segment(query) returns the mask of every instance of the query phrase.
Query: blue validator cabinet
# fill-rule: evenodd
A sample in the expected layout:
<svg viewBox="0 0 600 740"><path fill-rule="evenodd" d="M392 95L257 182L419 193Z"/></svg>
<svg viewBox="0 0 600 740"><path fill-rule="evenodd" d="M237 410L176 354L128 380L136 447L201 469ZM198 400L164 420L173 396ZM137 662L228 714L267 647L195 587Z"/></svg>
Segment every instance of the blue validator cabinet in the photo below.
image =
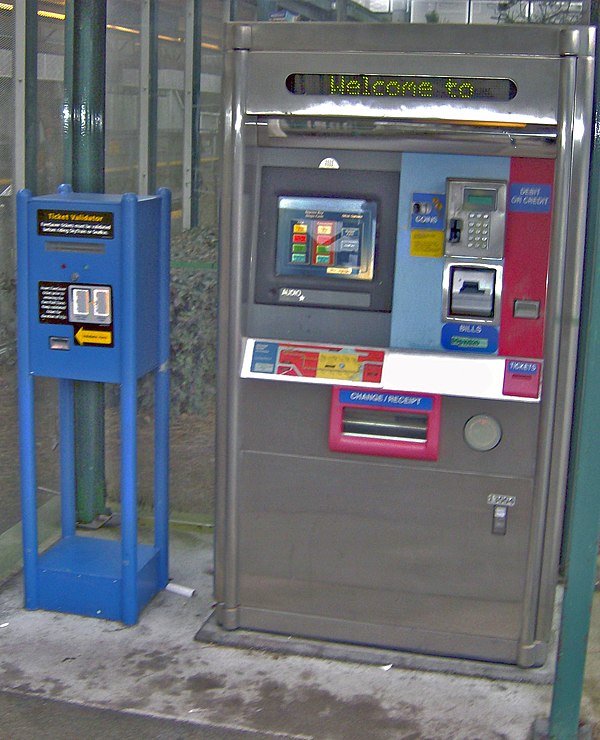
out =
<svg viewBox="0 0 600 740"><path fill-rule="evenodd" d="M33 197L27 189L17 195L17 287L19 396L25 607L93 616L135 624L142 609L168 582L169 346L169 275L170 193L165 188L150 196L74 193L69 185L61 185L57 194ZM109 540L76 534L73 381L112 383L120 385L121 445L121 540ZM54 546L40 555L38 551L35 401L35 377L57 378L59 389L61 520L62 536ZM153 372L155 385L154 506L155 514L154 545L138 544L137 519L137 379Z"/></svg>

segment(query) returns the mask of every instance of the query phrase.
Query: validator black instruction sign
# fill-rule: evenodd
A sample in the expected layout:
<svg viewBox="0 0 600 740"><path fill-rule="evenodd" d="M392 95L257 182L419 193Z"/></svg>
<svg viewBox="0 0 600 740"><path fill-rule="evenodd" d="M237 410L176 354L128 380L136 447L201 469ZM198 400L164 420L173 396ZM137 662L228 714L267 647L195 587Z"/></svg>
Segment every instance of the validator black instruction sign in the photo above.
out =
<svg viewBox="0 0 600 740"><path fill-rule="evenodd" d="M98 212L51 209L37 209L37 221L38 235L55 237L70 238L112 239L114 235L114 216L112 212Z"/></svg>

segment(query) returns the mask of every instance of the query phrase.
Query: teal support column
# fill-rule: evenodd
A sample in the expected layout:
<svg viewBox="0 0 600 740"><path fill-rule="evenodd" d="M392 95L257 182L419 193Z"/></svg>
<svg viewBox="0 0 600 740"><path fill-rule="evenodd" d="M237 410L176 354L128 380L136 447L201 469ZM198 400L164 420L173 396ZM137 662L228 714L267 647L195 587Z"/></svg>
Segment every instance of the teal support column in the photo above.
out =
<svg viewBox="0 0 600 740"><path fill-rule="evenodd" d="M578 363L569 495L571 499L567 534L565 538L566 552L563 557L566 582L559 639L559 646L550 718L547 736L553 740L573 740L579 736L580 711L588 636L595 581L600 515L600 497L597 492L600 481L600 456L597 451L600 434L600 190L600 65L597 58L596 65L593 155L591 171L586 252L584 272L581 332Z"/></svg>
<svg viewBox="0 0 600 740"><path fill-rule="evenodd" d="M66 7L64 132L65 136L65 181L71 183L75 192L104 192L105 61L106 57L106 0L87 0L83 2L67 0ZM104 384L92 382L76 382L74 390L75 408L75 459L77 520L82 523L89 523L106 510L104 395Z"/></svg>

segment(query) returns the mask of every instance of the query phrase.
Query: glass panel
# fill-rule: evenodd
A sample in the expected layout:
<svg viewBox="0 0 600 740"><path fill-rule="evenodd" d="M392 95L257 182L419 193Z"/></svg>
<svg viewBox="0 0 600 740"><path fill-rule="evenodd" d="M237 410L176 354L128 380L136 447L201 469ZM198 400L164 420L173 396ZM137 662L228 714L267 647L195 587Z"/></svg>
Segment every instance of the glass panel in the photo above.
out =
<svg viewBox="0 0 600 740"><path fill-rule="evenodd" d="M64 92L64 18L59 11L56 18L38 15L38 54L37 117L38 121L37 140L37 193L55 192L64 179L64 153L62 119L62 111ZM35 414L36 425L37 481L38 485L37 502L40 513L40 528L44 529L44 522L57 519L60 495L57 384L56 380L41 378L35 382L36 403Z"/></svg>
<svg viewBox="0 0 600 740"><path fill-rule="evenodd" d="M292 11L288 2L274 0L231 0L231 17L236 20L267 20L283 22L298 21L339 21L483 24L514 23L571 24L590 23L590 0L555 2L544 0L504 0L493 2L489 0L355 0L319 0L294 2Z"/></svg>
<svg viewBox="0 0 600 740"><path fill-rule="evenodd" d="M38 90L37 94L38 144L37 193L55 192L58 186L63 180L64 167L63 156L64 148L63 143L62 110L64 94L64 20L60 18L50 18L38 16Z"/></svg>
<svg viewBox="0 0 600 740"><path fill-rule="evenodd" d="M105 191L111 193L138 192L139 123L140 49L140 2L123 3L118 0L110 0L107 4L106 68L105 165Z"/></svg>
<svg viewBox="0 0 600 740"><path fill-rule="evenodd" d="M531 0L530 2L517 2L513 0L499 3L499 21L505 23L518 23L573 24L589 22L589 4L582 2L547 2Z"/></svg>
<svg viewBox="0 0 600 740"><path fill-rule="evenodd" d="M157 149L156 153L157 169L156 177L158 185L171 189L173 204L173 213L172 228L174 232L181 230L182 203L184 99L185 52L185 3L175 4L163 1L158 3L158 74L157 123Z"/></svg>
<svg viewBox="0 0 600 740"><path fill-rule="evenodd" d="M468 15L470 3L465 0L413 0L411 7L411 22L416 23L454 23L463 24L468 22Z"/></svg>
<svg viewBox="0 0 600 740"><path fill-rule="evenodd" d="M200 221L206 227L215 228L217 224L218 202L217 194L220 151L221 88L222 66L223 57L221 44L223 16L223 8L220 2L202 3L201 73L200 114L199 120L200 142L200 166L199 179L200 201L199 205Z"/></svg>
<svg viewBox="0 0 600 740"><path fill-rule="evenodd" d="M18 452L16 444L17 414L16 404L15 339L14 227L14 195L12 191L12 183L14 163L14 117L15 103L13 55L15 34L14 13L0 10L0 117L5 123L0 129L0 401L3 410L2 441L0 445L0 509L2 513L0 520L0 535L20 521L19 479L18 474Z"/></svg>
<svg viewBox="0 0 600 740"><path fill-rule="evenodd" d="M20 559L20 523L21 515L19 463L16 361L15 266L15 196L13 182L15 167L15 87L14 83L15 15L11 7L0 10L0 118L7 123L0 130L0 399L3 415L2 435L0 448L0 579L14 570ZM26 183L35 192L54 191L63 178L62 122L64 23L60 15L56 18L38 17L37 50L37 68L38 76L36 100L27 100L28 105L37 104L37 131L36 182ZM59 503L58 434L55 381L42 379L35 383L36 407L35 416L39 523L40 541L44 540L57 528Z"/></svg>

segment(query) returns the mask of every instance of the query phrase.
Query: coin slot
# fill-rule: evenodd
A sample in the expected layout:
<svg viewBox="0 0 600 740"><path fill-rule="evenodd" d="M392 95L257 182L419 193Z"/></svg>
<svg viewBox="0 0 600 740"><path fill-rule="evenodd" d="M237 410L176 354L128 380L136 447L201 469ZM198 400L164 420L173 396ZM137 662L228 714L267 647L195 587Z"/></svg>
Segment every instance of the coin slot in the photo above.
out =
<svg viewBox="0 0 600 740"><path fill-rule="evenodd" d="M49 339L49 349L52 350L66 351L70 350L70 341L68 337L52 336Z"/></svg>

